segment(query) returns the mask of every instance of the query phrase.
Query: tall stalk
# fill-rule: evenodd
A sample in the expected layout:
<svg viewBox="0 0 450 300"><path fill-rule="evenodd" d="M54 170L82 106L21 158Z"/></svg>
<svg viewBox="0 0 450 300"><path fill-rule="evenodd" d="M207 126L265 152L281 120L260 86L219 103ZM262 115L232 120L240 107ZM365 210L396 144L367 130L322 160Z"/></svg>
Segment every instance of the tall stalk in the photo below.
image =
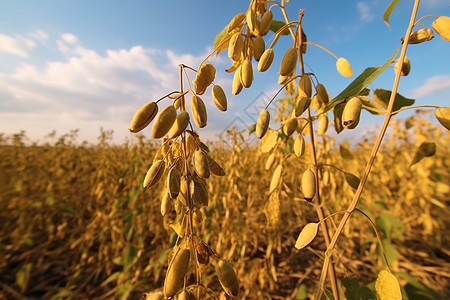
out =
<svg viewBox="0 0 450 300"><path fill-rule="evenodd" d="M399 66L396 70L394 84L390 97L386 115L384 119L383 124L373 148L368 162L365 168L363 176L352 200L337 228L327 249L327 251L323 265L320 282L320 287L316 299L320 299L322 295L326 274L330 264L330 259L335 249L338 240L345 226L351 215L355 210L371 170L385 134L390 121L393 115L393 107L399 84L403 62L412 30L414 26L420 0L415 0L415 1L409 25L406 32L399 60Z"/></svg>

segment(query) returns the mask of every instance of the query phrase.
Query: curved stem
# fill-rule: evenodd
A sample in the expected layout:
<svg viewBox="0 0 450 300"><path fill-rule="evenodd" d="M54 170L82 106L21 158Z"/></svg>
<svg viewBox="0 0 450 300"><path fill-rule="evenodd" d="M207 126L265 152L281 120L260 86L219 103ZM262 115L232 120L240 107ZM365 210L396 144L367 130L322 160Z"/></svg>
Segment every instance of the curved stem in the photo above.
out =
<svg viewBox="0 0 450 300"><path fill-rule="evenodd" d="M345 171L335 166L330 164L322 163L323 164L319 164L318 167L319 168L323 166L333 167L334 168L343 173L347 173Z"/></svg>
<svg viewBox="0 0 450 300"><path fill-rule="evenodd" d="M413 106L400 109L391 113L393 115L398 113L404 111L411 109L424 108L440 108L440 106L432 105L423 105L419 106Z"/></svg>
<svg viewBox="0 0 450 300"><path fill-rule="evenodd" d="M399 64L399 68L397 69L393 87L386 115L380 132L378 136L360 183L356 191L352 201L338 226L337 230L333 236L330 244L328 247L327 252L331 255L326 255L323 265L320 282L323 286L324 281L325 271L327 271L330 263L330 257L336 246L338 240L348 220L355 209L369 175L382 141L392 116L393 106L395 97L398 87L401 73L401 69L414 23L420 1L421 0L415 0L409 26L408 26L401 52Z"/></svg>
<svg viewBox="0 0 450 300"><path fill-rule="evenodd" d="M323 211L321 198L320 196L318 166L317 155L315 147L315 140L313 126L313 119L311 115L311 110L309 106L307 109L307 117L309 121L309 127L311 146L311 156L313 160L316 185L315 202L314 206L317 214L319 218L324 237L327 247L329 247L330 243L330 237L327 224L325 221L324 211ZM297 47L300 66L301 75L305 75L305 71L303 59L303 54L301 48L303 43L302 36L301 31L302 33L301 23L304 15L304 11L302 8L299 13L299 18L298 22L297 33L294 37ZM336 300L340 300L337 284L336 275L334 267L334 264L331 264L329 270L328 268L328 273L334 298Z"/></svg>
<svg viewBox="0 0 450 300"><path fill-rule="evenodd" d="M291 22L286 24L278 30L275 34L275 35L274 39L269 47L269 48L273 48L276 43L284 30L288 28L292 30L292 27L296 27L297 26L297 22Z"/></svg>
<svg viewBox="0 0 450 300"><path fill-rule="evenodd" d="M312 42L305 42L303 43L313 45L327 52L331 55L337 59L339 58L333 53L331 51L320 45Z"/></svg>
<svg viewBox="0 0 450 300"><path fill-rule="evenodd" d="M297 75L299 76L295 76L289 79L277 92L269 102L266 106L265 109L267 109L273 101L278 95L287 85L289 83L297 78L301 77L301 75Z"/></svg>
<svg viewBox="0 0 450 300"><path fill-rule="evenodd" d="M157 103L165 98L169 97L171 95L177 93L181 93L178 91L173 91L167 94L155 101L155 103Z"/></svg>
<svg viewBox="0 0 450 300"><path fill-rule="evenodd" d="M385 260L386 264L390 271L390 266L386 255L384 247L382 243L381 238L377 229L374 223L371 219L366 213L361 210L357 208L355 208L355 210L362 214L368 220L372 227L375 232L381 250Z"/></svg>
<svg viewBox="0 0 450 300"><path fill-rule="evenodd" d="M322 221L318 221L321 222L323 222L332 217L339 214L345 213L345 211L339 211L334 213L333 213L324 218Z"/></svg>
<svg viewBox="0 0 450 300"><path fill-rule="evenodd" d="M413 26L414 27L421 21L425 18L428 17L440 17L440 15L431 14L423 16L416 21Z"/></svg>

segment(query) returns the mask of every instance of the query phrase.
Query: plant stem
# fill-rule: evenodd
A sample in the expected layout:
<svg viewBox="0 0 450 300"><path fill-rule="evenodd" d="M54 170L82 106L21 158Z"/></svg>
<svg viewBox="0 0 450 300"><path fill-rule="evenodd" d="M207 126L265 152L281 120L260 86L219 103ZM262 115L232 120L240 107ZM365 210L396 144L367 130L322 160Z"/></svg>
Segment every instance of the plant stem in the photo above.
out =
<svg viewBox="0 0 450 300"><path fill-rule="evenodd" d="M336 55L329 50L322 46L318 44L311 42L305 42L305 44L308 44L313 45L327 52L331 55L337 59L339 59Z"/></svg>
<svg viewBox="0 0 450 300"><path fill-rule="evenodd" d="M410 21L405 37L399 61L399 67L397 70L392 91L391 94L387 111L383 124L374 146L359 186L355 193L354 197L346 212L338 226L336 231L332 238L330 245L328 246L327 253L329 254L333 253L338 240L348 220L355 209L367 180L374 162L384 136L392 116L393 106L399 83L403 61L406 53L407 47L420 1L421 0L415 0L415 1ZM326 255L325 258L322 271L321 276L326 276L325 270L326 271L330 263L330 259L331 255ZM319 287L319 292L316 299L320 299L323 289ZM325 281L321 277L321 284Z"/></svg>
<svg viewBox="0 0 450 300"><path fill-rule="evenodd" d="M371 219L365 212L357 208L355 208L355 210L362 214L369 222L371 225L376 235L381 251L385 260L386 264L391 272L389 262L387 258L386 254L381 238L377 229L374 222Z"/></svg>
<svg viewBox="0 0 450 300"><path fill-rule="evenodd" d="M314 166L314 172L316 184L315 203L314 207L318 216L323 233L327 248L330 244L330 237L324 214L321 203L319 184L318 164L316 151L315 147L315 143L313 125L313 120L311 114L310 107L308 107L307 112L307 117L309 121L309 128L311 144L311 156L313 160ZM297 33L295 41L298 42L297 47L299 55L300 68L302 76L309 76L305 74L304 65L301 47L303 42L302 39L302 33L301 24L304 13L302 8L299 13L299 17L298 24ZM333 263L331 265L328 271L329 271L329 275L334 298L336 300L340 300L339 295L335 271Z"/></svg>

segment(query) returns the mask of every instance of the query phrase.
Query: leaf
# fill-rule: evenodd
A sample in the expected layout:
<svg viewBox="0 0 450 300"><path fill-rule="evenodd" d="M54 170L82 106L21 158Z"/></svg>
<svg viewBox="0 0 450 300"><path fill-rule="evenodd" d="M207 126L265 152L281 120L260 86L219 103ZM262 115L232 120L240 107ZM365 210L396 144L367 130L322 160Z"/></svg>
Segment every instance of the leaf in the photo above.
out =
<svg viewBox="0 0 450 300"><path fill-rule="evenodd" d="M270 30L276 33L276 32L286 24L284 21L278 20L272 20L270 27ZM280 34L283 35L288 35L289 33L289 29L287 28Z"/></svg>
<svg viewBox="0 0 450 300"><path fill-rule="evenodd" d="M62 290L51 298L50 300L68 299L70 299L73 295L74 293L72 291L65 289Z"/></svg>
<svg viewBox="0 0 450 300"><path fill-rule="evenodd" d="M440 298L439 294L434 291L426 286L422 283L407 273L400 272L395 274L398 274L396 275L406 280L409 283L403 288L405 288L408 298L410 299L439 300Z"/></svg>
<svg viewBox="0 0 450 300"><path fill-rule="evenodd" d="M260 146L259 149L262 153L267 153L271 151L276 144L277 143L278 135L278 131L270 129L269 129L261 140Z"/></svg>
<svg viewBox="0 0 450 300"><path fill-rule="evenodd" d="M304 227L300 233L295 244L295 248L300 249L301 249L307 246L313 241L317 234L318 233L319 223L308 223L308 224L304 226Z"/></svg>
<svg viewBox="0 0 450 300"><path fill-rule="evenodd" d="M388 270L382 270L378 275L375 285L376 292L379 300L402 300L402 297L399 283L396 277Z"/></svg>
<svg viewBox="0 0 450 300"><path fill-rule="evenodd" d="M388 213L383 213L379 215L375 218L375 220L376 228L381 231L382 231L385 238L389 239L396 238L401 240L403 239L403 235L401 235L405 232L406 228L402 221L399 218L392 215Z"/></svg>
<svg viewBox="0 0 450 300"><path fill-rule="evenodd" d="M298 289L296 296L295 296L294 300L303 300L307 299L308 295L308 289L306 285L305 284L301 284Z"/></svg>
<svg viewBox="0 0 450 300"><path fill-rule="evenodd" d="M117 292L118 299L123 300L125 300L129 298L129 296L133 289L133 285L130 283L126 283L128 284L122 284Z"/></svg>
<svg viewBox="0 0 450 300"><path fill-rule="evenodd" d="M271 226L275 226L279 223L280 219L280 202L278 193L274 193L270 194L269 199L264 206L264 212L268 221L268 222Z"/></svg>
<svg viewBox="0 0 450 300"><path fill-rule="evenodd" d="M346 290L345 291L345 295L347 300L360 300L362 299L367 300L372 299L376 299L376 296L372 290L366 286L360 286L357 278L353 277L353 278L346 277L341 280L341 281Z"/></svg>
<svg viewBox="0 0 450 300"><path fill-rule="evenodd" d="M32 265L32 263L25 263L16 274L16 282L18 286L19 286L22 293L26 290L27 287L29 282Z"/></svg>
<svg viewBox="0 0 450 300"><path fill-rule="evenodd" d="M341 280L341 281L345 288L345 295L347 299L348 300L359 300L358 296L359 286L358 279L356 278L350 278L346 277Z"/></svg>
<svg viewBox="0 0 450 300"><path fill-rule="evenodd" d="M255 123L251 125L248 130L249 136L256 132L256 123Z"/></svg>
<svg viewBox="0 0 450 300"><path fill-rule="evenodd" d="M223 37L228 33L227 28L228 30L228 23L219 34L217 34L214 40L213 45L214 49L216 49L216 48L220 43Z"/></svg>
<svg viewBox="0 0 450 300"><path fill-rule="evenodd" d="M382 242L386 257L390 265L391 264L392 264L398 260L398 252L393 244L388 241L390 240L385 239L381 239ZM383 258L383 263L385 263L384 260ZM380 250L380 255L381 253L381 248Z"/></svg>
<svg viewBox="0 0 450 300"><path fill-rule="evenodd" d="M341 157L347 160L353 160L354 158L354 157L349 148L349 146L348 144L343 142L343 143L340 144L339 152L340 152Z"/></svg>
<svg viewBox="0 0 450 300"><path fill-rule="evenodd" d="M360 181L360 179L352 173L346 172L344 174L346 182L354 189L356 190L358 188Z"/></svg>
<svg viewBox="0 0 450 300"><path fill-rule="evenodd" d="M67 207L63 207L58 209L58 212L64 214L74 215L79 217L81 215L75 210Z"/></svg>
<svg viewBox="0 0 450 300"><path fill-rule="evenodd" d="M123 257L123 264L125 269L129 268L135 261L136 257L137 259L137 254L136 250L133 246L129 246L125 249Z"/></svg>
<svg viewBox="0 0 450 300"><path fill-rule="evenodd" d="M433 142L423 142L419 147L415 154L415 155L410 165L410 167L415 164L422 160L422 159L426 157L430 157L434 155L436 150L436 144Z"/></svg>
<svg viewBox="0 0 450 300"><path fill-rule="evenodd" d="M173 224L169 224L169 225L174 231L177 235L178 236L180 236L181 232L181 223L171 223Z"/></svg>
<svg viewBox="0 0 450 300"><path fill-rule="evenodd" d="M387 109L391 95L391 91L386 90L382 89L376 89L374 92L374 101L379 104L379 105L385 109ZM405 106L410 106L414 104L415 100L407 98L397 93L394 100L393 111L394 112Z"/></svg>
<svg viewBox="0 0 450 300"><path fill-rule="evenodd" d="M389 18L392 12L396 6L398 4L399 0L393 0L387 8L383 15L383 19L386 24L387 25L390 30L391 28L389 22Z"/></svg>
<svg viewBox="0 0 450 300"><path fill-rule="evenodd" d="M345 103L340 103L335 106L334 105L333 111L334 117L335 129L338 134L343 131L342 118L343 111L345 106Z"/></svg>
<svg viewBox="0 0 450 300"><path fill-rule="evenodd" d="M116 272L112 274L106 279L106 280L101 283L101 286L104 286L109 283L113 281L117 280L121 272Z"/></svg>
<svg viewBox="0 0 450 300"><path fill-rule="evenodd" d="M323 291L325 295L328 300L335 300L334 296L329 290L325 289Z"/></svg>
<svg viewBox="0 0 450 300"><path fill-rule="evenodd" d="M442 125L448 130L450 131L450 107L440 107L434 110L434 112L436 117L441 124Z"/></svg>
<svg viewBox="0 0 450 300"><path fill-rule="evenodd" d="M352 97L357 95L361 92L381 74L391 63L395 58L397 54L400 49L400 45L392 56L381 66L377 67L371 67L367 68L356 78L337 96L330 102L325 106L325 111L328 111L335 106L340 103L344 102L346 98Z"/></svg>
<svg viewBox="0 0 450 300"><path fill-rule="evenodd" d="M362 108L366 110L372 114L377 115L381 115L386 114L386 110L384 109L379 105L375 102L369 98L365 96L361 96L359 97L362 103Z"/></svg>

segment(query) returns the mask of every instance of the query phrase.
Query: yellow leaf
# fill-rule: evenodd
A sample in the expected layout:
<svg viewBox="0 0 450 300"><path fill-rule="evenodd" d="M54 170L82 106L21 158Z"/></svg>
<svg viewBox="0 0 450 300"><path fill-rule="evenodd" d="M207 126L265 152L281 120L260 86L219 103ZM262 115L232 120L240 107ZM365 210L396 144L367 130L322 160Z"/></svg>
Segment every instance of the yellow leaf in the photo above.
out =
<svg viewBox="0 0 450 300"><path fill-rule="evenodd" d="M402 298L400 287L399 283L397 279L390 271L386 270L382 270L378 275L375 285L375 287L378 299L383 300L401 300Z"/></svg>
<svg viewBox="0 0 450 300"><path fill-rule="evenodd" d="M295 248L300 249L301 249L309 245L313 240L316 236L318 232L318 229L319 223L308 223L302 230L299 235L295 244Z"/></svg>
<svg viewBox="0 0 450 300"><path fill-rule="evenodd" d="M280 202L278 193L272 193L269 198L264 207L264 212L268 221L269 225L274 226L275 226L279 223L280 219Z"/></svg>
<svg viewBox="0 0 450 300"><path fill-rule="evenodd" d="M278 131L269 129L262 139L261 140L260 146L259 148L262 153L267 153L271 151L274 146L275 146L278 138Z"/></svg>
<svg viewBox="0 0 450 300"><path fill-rule="evenodd" d="M450 130L450 107L440 107L435 110L435 115L439 122L448 130Z"/></svg>

